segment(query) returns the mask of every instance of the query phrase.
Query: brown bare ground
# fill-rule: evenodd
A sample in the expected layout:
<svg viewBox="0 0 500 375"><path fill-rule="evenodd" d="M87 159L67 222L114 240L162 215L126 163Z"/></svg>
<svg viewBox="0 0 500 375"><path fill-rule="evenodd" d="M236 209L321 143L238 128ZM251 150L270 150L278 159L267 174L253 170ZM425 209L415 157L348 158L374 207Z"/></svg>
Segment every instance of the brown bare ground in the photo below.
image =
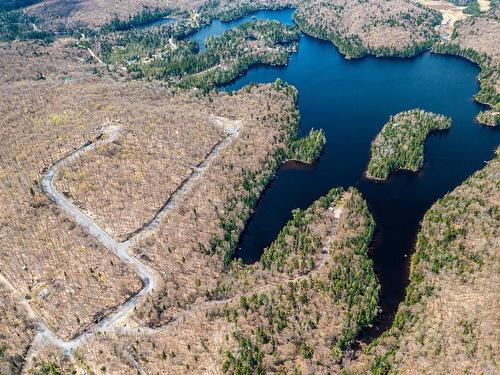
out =
<svg viewBox="0 0 500 375"><path fill-rule="evenodd" d="M438 10L443 15L443 19L441 23L438 27L440 34L447 38L452 34L456 21L464 20L468 17L463 11L465 7L458 6L448 1L444 0L420 0L420 3L432 9Z"/></svg>

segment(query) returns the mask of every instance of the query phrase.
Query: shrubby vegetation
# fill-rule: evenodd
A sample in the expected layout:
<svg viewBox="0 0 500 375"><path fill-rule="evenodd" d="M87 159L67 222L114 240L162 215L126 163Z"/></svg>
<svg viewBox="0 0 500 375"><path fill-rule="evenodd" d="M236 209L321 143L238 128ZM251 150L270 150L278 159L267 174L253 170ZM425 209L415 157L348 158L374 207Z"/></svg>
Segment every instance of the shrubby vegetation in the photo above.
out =
<svg viewBox="0 0 500 375"><path fill-rule="evenodd" d="M478 0L446 0L458 6L465 6L464 13L466 14L473 15L477 15L481 13L481 12Z"/></svg>
<svg viewBox="0 0 500 375"><path fill-rule="evenodd" d="M251 374L258 375L263 375L262 362L263 354L259 348L258 344L254 343L251 338L245 337L240 332L235 332L234 335L238 342L238 351L235 355L227 351L225 361L222 367L224 374L229 372L234 375L247 375Z"/></svg>
<svg viewBox="0 0 500 375"><path fill-rule="evenodd" d="M454 4L458 6L466 6L478 0L446 0L449 2Z"/></svg>
<svg viewBox="0 0 500 375"><path fill-rule="evenodd" d="M37 365L30 374L31 373L34 375L64 375L64 373L62 369L60 369L58 365L52 362L44 362L37 364Z"/></svg>
<svg viewBox="0 0 500 375"><path fill-rule="evenodd" d="M416 171L423 166L424 158L424 142L430 132L434 130L443 130L448 129L451 125L451 119L447 117L423 111L424 110L417 109L399 113L391 117L377 136L371 146L371 157L367 171L368 178L382 179L386 179L394 169L404 169Z"/></svg>
<svg viewBox="0 0 500 375"><path fill-rule="evenodd" d="M168 9L163 9L157 8L151 9L145 6L142 11L136 14L130 16L126 19L122 20L115 16L115 18L107 24L106 24L100 29L104 32L108 32L125 30L130 29L134 27L141 26L152 22L157 21L171 14L173 10L166 8Z"/></svg>

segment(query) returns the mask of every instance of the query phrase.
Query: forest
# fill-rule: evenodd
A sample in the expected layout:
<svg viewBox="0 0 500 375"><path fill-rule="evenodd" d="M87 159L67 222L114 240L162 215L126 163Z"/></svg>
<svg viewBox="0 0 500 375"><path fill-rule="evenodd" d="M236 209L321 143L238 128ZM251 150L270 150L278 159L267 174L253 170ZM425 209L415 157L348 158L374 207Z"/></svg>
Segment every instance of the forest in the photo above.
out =
<svg viewBox="0 0 500 375"><path fill-rule="evenodd" d="M22 8L41 2L43 0L3 0L0 4L0 11L4 10L7 11L14 10Z"/></svg>
<svg viewBox="0 0 500 375"><path fill-rule="evenodd" d="M274 372L281 373L291 373L299 368L315 373L337 369L360 330L372 321L378 311L378 299L379 285L373 270L373 265L367 254L368 246L373 234L374 222L367 208L366 203L355 189L344 190L336 187L305 210L294 210L293 216L270 246L264 252L260 263L246 272L256 272L261 267L268 272L290 276L301 275L292 281L279 283L267 292L244 295L239 298L239 302L223 308L215 316L221 315L239 327L233 334L238 338L238 348L226 352L222 369L227 373L244 373L243 369L256 373ZM327 239L314 236L315 227L320 225L333 207L342 208L344 217L335 222L335 236L325 255L322 251L322 242ZM328 262L313 261L318 256L328 256ZM284 350L284 343L291 345L294 351ZM314 360L322 357L322 362Z"/></svg>
<svg viewBox="0 0 500 375"><path fill-rule="evenodd" d="M255 21L245 23L218 36L209 37L206 41L206 50L199 53L199 47L193 40L185 39L177 40L180 35L176 35L170 28L140 32L136 31L126 32L113 41L107 40L100 45L102 55L107 63L126 67L132 76L149 80L157 79L171 82L184 88L197 87L206 92L216 86L228 83L247 70L250 66L261 63L273 65L285 65L299 37L299 30L293 26L286 26L276 21ZM190 30L185 29L180 34L184 34Z"/></svg>
<svg viewBox="0 0 500 375"><path fill-rule="evenodd" d="M397 169L403 169L416 171L423 166L424 158L424 142L430 132L434 130L444 130L450 128L451 124L451 118L417 109L401 112L390 118L373 142L371 148L371 156L366 174L370 178L383 180L388 178L391 172Z"/></svg>
<svg viewBox="0 0 500 375"><path fill-rule="evenodd" d="M385 2L370 1L348 2L344 5L333 2L314 2L302 4L293 15L293 19L304 32L318 38L332 42L347 59L364 57L365 55L407 57L413 56L429 48L438 40L438 36L433 27L441 23L442 17L440 13L424 7L417 3L412 3L392 0ZM361 22L353 22L354 18ZM385 38L379 38L382 34Z"/></svg>
<svg viewBox="0 0 500 375"><path fill-rule="evenodd" d="M157 8L151 9L145 6L142 11L130 16L126 19L121 19L116 16L113 20L108 23L101 28L101 31L106 32L118 31L125 30L144 25L161 19L171 14L172 10L167 8L163 9Z"/></svg>
<svg viewBox="0 0 500 375"><path fill-rule="evenodd" d="M500 168L499 148L495 157L481 170L475 173L459 186L439 200L427 211L423 219L411 260L409 281L405 299L400 305L391 327L367 347L359 357L347 366L343 375L408 373L408 367L415 373L435 373L436 366L450 374L469 373L479 374L494 373L497 366L496 358L497 348L493 349L491 342L496 340L496 333L489 323L495 321L498 314L497 292L498 278L498 246L490 239L498 236L499 221L498 210L498 175Z"/></svg>
<svg viewBox="0 0 500 375"><path fill-rule="evenodd" d="M290 127L287 132L285 143L285 147L276 149L272 155L267 155L265 159L265 166L260 173L252 172L245 169L241 170L242 185L244 190L243 196L238 199L243 203L244 212L236 212L242 207L238 207L237 202L233 200L228 201L225 208L226 214L220 217L220 226L224 232L222 236L214 236L211 241L209 254L222 254L226 267L232 266L234 253L241 230L237 223L239 219L247 217L254 208L257 202L259 194L272 180L279 165L288 160L296 160L311 164L319 158L326 141L325 132L321 129L317 130L311 129L308 135L303 137L298 137L298 129L301 117L296 109L290 114L289 121ZM285 83L281 79L277 79L273 86L277 89L285 92L287 96L292 97L296 100L296 92L293 87Z"/></svg>
<svg viewBox="0 0 500 375"><path fill-rule="evenodd" d="M52 42L54 37L53 33L49 31L41 31L33 25L37 21L35 17L27 15L23 10L16 10L8 11L0 9L0 42L8 42L16 39L25 40L40 40L46 43Z"/></svg>
<svg viewBox="0 0 500 375"><path fill-rule="evenodd" d="M379 309L380 288L369 253L376 225L364 199L356 189L335 188L308 208L291 210L291 218L255 264L245 265L234 256L242 231L262 194L283 162L294 160L314 164L327 142L324 130L312 128L304 137L299 137L298 90L278 79L274 84L249 85L236 92L212 90L235 79L254 64L286 65L300 38L299 28L274 21L252 21L207 40L205 50L188 36L215 16L227 22L270 2L210 0L206 6L183 11L139 6L139 12L106 18L94 28L58 28L61 34L43 31L50 25L20 9L37 0L5 0L0 7L0 41L17 41L4 47L6 73L0 120L4 134L0 140L4 168L2 274L17 285L21 298L0 287L0 373L20 372L30 351L41 341L37 326L42 321L55 336L69 341L89 328L101 332L95 323L135 297L145 281L51 202L39 185L48 166L97 136L110 123L120 128L117 140L80 160L79 169L62 171L78 189L89 194L86 201L69 185L54 186L114 237L126 239L128 233L146 222L190 174L204 170L162 219L154 233L130 249L130 255L158 273L158 288L143 297L123 323L126 329L92 335L75 350L72 363L58 347L45 346L27 371L36 374L70 374L61 363L84 367L91 373L196 373L211 367L226 374L305 373L353 375L347 364L370 356L367 373L387 374L409 358L410 366L424 366L448 350L451 370L465 362L464 369L447 373L487 373L496 363L491 329L483 331L480 322L494 321L496 311L490 309L498 282L494 269L498 219L498 156L455 192L444 195L424 217L410 269L410 284L391 329L367 347L356 347L362 331L375 322ZM298 14L303 30L333 42L349 59L370 53L379 56L410 56L430 47L438 36L428 27L441 19L433 12L391 14L392 9L380 8L387 17L371 19L365 4L410 4L405 0L345 0L360 7L342 19L356 20L333 31ZM417 109L392 116L374 141L367 176L384 180L396 169L418 170L424 163L424 143L430 131L450 129L451 118ZM479 100L493 108L478 115L480 122L494 125L499 123L498 65L495 59L473 48L437 43L433 52L457 54L481 65ZM219 143L224 131L210 128L214 116L234 124L235 135L204 168L202 160ZM167 16L175 17L177 22L142 28ZM399 40L401 28L411 30L401 45L379 42ZM477 0L451 0L467 3L467 11L475 15ZM438 339L453 337L452 351ZM21 302L33 307L34 316L26 315ZM88 57L94 51L105 63ZM111 214L101 223L103 208ZM449 312L454 318L438 320ZM11 62L24 61L13 69Z"/></svg>
<svg viewBox="0 0 500 375"><path fill-rule="evenodd" d="M464 13L472 15L478 15L482 12L481 11L479 4L477 0L470 0L467 5L465 9L464 8Z"/></svg>

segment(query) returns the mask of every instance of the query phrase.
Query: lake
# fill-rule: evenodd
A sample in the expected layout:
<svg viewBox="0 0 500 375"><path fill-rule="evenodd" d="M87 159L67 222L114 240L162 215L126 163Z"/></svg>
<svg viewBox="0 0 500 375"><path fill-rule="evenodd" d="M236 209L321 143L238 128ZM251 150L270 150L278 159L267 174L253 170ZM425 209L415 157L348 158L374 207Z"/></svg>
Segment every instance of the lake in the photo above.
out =
<svg viewBox="0 0 500 375"><path fill-rule="evenodd" d="M456 57L431 54L427 52L410 59L368 57L350 61L343 58L334 45L304 35L300 38L298 53L293 54L287 67L254 66L246 74L222 89L237 90L250 83L274 82L278 77L295 86L299 92L298 106L301 114L300 134L307 134L311 128L322 128L326 131L327 144L318 162L308 167L295 164L285 164L262 196L242 236L235 255L248 264L259 260L264 248L270 244L289 219L293 208L305 208L332 188L338 186L358 188L364 196L375 219L377 227L370 251L382 289L380 302L382 310L374 326L363 334L363 339L369 341L389 327L398 305L402 301L408 280L408 265L420 223L426 210L437 200L453 189L492 158L495 149L500 142L500 132L496 129L478 125L474 117L484 107L473 100L473 96L479 89L477 78L479 68L466 60ZM371 142L392 114L417 107L449 116L454 120L450 131L432 134L425 143L425 165L419 173L396 172L385 183L365 179L364 174L369 158ZM192 36L201 43L207 36L221 34L224 30L253 19L276 19L287 24L292 23L292 9L276 11L262 11L229 23L215 21Z"/></svg>

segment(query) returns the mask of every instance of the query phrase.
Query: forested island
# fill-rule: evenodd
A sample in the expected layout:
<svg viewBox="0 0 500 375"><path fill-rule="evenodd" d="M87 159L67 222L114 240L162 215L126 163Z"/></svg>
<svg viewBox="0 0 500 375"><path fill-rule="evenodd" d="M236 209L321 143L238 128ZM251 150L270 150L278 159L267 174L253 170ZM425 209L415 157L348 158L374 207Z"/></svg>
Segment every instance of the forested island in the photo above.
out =
<svg viewBox="0 0 500 375"><path fill-rule="evenodd" d="M420 109L416 109L408 111L402 112L390 117L389 121L385 125L373 142L371 148L371 155L366 174L368 178L384 180L388 178L391 172L397 169L402 169L416 171L423 166L424 158L424 142L430 132L434 130L444 130L450 128L451 124L451 118L445 116L424 111Z"/></svg>

